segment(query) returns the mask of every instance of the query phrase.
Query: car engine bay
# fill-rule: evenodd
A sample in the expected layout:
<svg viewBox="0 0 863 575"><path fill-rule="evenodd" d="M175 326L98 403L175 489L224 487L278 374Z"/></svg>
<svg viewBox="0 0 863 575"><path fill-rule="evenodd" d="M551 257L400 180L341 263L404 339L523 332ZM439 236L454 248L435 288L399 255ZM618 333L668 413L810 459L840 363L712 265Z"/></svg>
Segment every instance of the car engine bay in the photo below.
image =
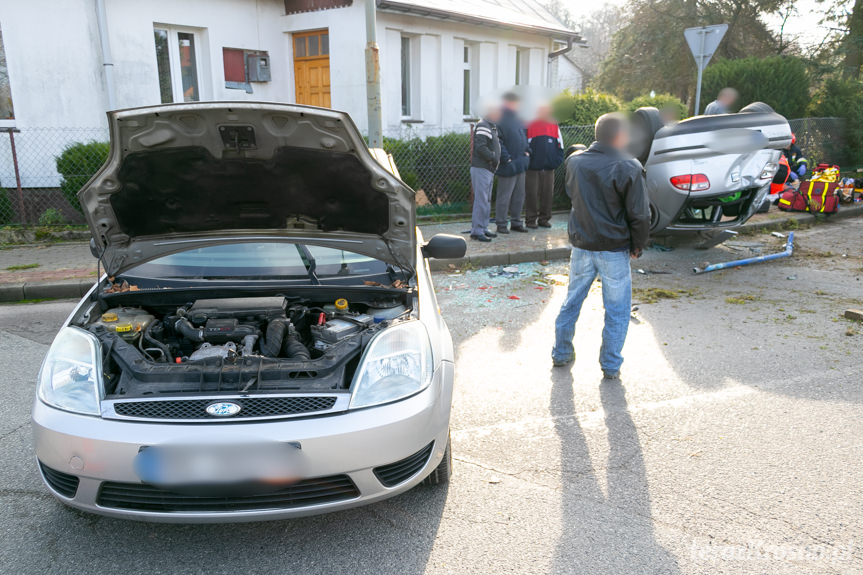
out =
<svg viewBox="0 0 863 575"><path fill-rule="evenodd" d="M350 304L346 298L324 300L271 296L198 299L182 305L155 304L110 307L100 314L94 305L82 325L100 340L103 352L102 365L106 397L125 398L171 394L276 391L335 391L348 389L364 348L379 330L408 315L408 294L404 293Z"/></svg>

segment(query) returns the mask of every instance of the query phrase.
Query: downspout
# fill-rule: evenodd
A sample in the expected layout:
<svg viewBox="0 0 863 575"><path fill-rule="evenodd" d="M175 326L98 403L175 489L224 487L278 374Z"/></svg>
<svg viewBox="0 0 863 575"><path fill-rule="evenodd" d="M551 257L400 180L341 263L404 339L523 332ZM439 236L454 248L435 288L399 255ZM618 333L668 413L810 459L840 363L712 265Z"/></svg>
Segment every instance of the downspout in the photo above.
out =
<svg viewBox="0 0 863 575"><path fill-rule="evenodd" d="M114 84L113 67L107 23L105 0L96 0L96 11L98 31L100 42L106 94L107 96L107 106L109 111L116 108Z"/></svg>
<svg viewBox="0 0 863 575"><path fill-rule="evenodd" d="M554 60L570 51L574 44L573 39L570 35L567 39L566 47L555 51L549 52L548 56L547 71L547 82L546 80L547 87L552 88L552 65Z"/></svg>

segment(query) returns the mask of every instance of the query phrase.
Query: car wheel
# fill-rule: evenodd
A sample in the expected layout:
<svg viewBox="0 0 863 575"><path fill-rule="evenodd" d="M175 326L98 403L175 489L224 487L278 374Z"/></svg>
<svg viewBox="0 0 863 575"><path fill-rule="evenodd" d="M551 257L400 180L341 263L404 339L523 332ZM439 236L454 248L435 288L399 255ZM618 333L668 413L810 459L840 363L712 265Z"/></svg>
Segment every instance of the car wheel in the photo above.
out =
<svg viewBox="0 0 863 575"><path fill-rule="evenodd" d="M448 433L447 444L443 458L439 464L422 482L423 485L430 485L428 486L443 484L449 481L452 471L451 440Z"/></svg>

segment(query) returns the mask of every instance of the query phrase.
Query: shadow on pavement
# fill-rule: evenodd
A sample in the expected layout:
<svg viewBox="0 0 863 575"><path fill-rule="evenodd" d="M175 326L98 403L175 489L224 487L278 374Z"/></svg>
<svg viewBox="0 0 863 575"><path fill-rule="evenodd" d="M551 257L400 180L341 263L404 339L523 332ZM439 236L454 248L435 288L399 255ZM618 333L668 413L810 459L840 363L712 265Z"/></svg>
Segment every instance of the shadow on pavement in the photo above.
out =
<svg viewBox="0 0 863 575"><path fill-rule="evenodd" d="M641 446L635 425L628 411L624 388L621 382L602 381L600 391L609 446L608 461L606 465L607 495L603 494L597 475L604 466L592 464L585 435L575 414L573 379L571 370L554 370L552 374L552 388L549 411L555 419L555 430L560 440L562 493L561 498L562 533L555 548L551 573L654 573L671 574L680 572L675 558L655 540L651 518L651 505Z"/></svg>

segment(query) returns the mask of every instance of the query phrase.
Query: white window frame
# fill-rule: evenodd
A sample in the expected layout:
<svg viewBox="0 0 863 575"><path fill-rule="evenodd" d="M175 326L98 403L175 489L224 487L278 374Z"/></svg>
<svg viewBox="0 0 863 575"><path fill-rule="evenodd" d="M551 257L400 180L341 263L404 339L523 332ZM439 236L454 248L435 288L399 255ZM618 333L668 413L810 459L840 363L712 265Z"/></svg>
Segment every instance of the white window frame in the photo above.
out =
<svg viewBox="0 0 863 575"><path fill-rule="evenodd" d="M529 68L530 62L530 48L516 47L515 54L515 85L523 86L529 84L530 76L530 72Z"/></svg>
<svg viewBox="0 0 863 575"><path fill-rule="evenodd" d="M399 43L399 108L400 116L403 121L414 120L420 120L420 79L421 75L419 50L420 46L419 38L413 35L401 33ZM406 42L409 50L407 58L407 70L408 74L407 85L407 105L405 110L404 92L405 82L403 71L405 64L405 57L402 50Z"/></svg>
<svg viewBox="0 0 863 575"><path fill-rule="evenodd" d="M461 80L462 90L462 114L464 119L472 119L477 117L476 109L479 87L479 42L464 41L461 57L462 67L461 66L462 74ZM465 96L465 88L464 75L465 71L469 73L468 92ZM464 105L466 95L467 99L468 109L465 113Z"/></svg>
<svg viewBox="0 0 863 575"><path fill-rule="evenodd" d="M183 33L190 34L194 37L195 52L195 66L197 78L198 94L198 102L205 101L209 98L205 83L203 54L205 49L202 30L198 28L153 23L153 30L166 30L168 38L168 49L173 103L183 103L183 89L178 34Z"/></svg>

